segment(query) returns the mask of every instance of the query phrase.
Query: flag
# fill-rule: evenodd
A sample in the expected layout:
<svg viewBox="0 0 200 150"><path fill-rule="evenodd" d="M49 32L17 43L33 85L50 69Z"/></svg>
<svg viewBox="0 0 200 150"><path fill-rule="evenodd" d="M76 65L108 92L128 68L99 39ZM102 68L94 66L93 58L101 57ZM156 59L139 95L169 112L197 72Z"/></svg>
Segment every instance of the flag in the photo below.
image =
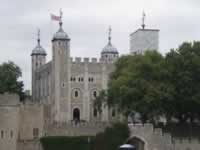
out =
<svg viewBox="0 0 200 150"><path fill-rule="evenodd" d="M60 16L57 16L53 14L51 14L51 20L58 21L60 21Z"/></svg>

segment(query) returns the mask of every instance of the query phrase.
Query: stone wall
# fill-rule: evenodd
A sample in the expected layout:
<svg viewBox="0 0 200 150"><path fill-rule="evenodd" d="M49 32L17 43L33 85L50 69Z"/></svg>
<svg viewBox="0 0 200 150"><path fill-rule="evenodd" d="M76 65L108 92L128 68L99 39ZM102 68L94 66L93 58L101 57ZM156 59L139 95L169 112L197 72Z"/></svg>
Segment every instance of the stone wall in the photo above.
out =
<svg viewBox="0 0 200 150"><path fill-rule="evenodd" d="M43 150L42 146L39 139L35 139L33 140L29 140L23 141L25 140L18 141L17 148L16 150Z"/></svg>
<svg viewBox="0 0 200 150"><path fill-rule="evenodd" d="M196 139L181 139L183 140L177 139L173 139L169 133L163 133L161 128L154 128L152 124L130 124L129 126L131 133L130 137L128 141L135 137L140 139L145 143L144 148L144 150L199 150L200 146L200 141Z"/></svg>
<svg viewBox="0 0 200 150"><path fill-rule="evenodd" d="M44 120L44 112L43 105L41 104L27 104L25 105L21 104L20 107L20 127L19 136L19 140L33 140L35 138L41 137L43 136Z"/></svg>
<svg viewBox="0 0 200 150"><path fill-rule="evenodd" d="M19 126L19 98L17 95L11 94L5 93L7 94L0 95L0 150L16 150L18 136Z"/></svg>
<svg viewBox="0 0 200 150"><path fill-rule="evenodd" d="M72 123L54 123L53 125L49 126L47 130L45 132L45 136L89 136L95 136L97 133L102 132L103 132L106 127L110 125L109 124L104 122L90 122L80 123L76 124L75 122L70 122Z"/></svg>

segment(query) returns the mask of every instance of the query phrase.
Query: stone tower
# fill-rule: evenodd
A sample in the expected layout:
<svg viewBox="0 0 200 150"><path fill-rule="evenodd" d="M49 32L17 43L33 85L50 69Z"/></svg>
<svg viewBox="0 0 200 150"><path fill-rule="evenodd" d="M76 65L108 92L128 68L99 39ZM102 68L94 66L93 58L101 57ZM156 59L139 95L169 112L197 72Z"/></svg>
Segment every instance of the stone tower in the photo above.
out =
<svg viewBox="0 0 200 150"><path fill-rule="evenodd" d="M37 44L36 46L32 51L31 55L32 59L32 64L31 62L32 66L32 100L34 100L35 102L36 98L36 89L37 91L36 82L36 70L46 63L46 52L44 48L40 45L40 30L38 30L38 35Z"/></svg>
<svg viewBox="0 0 200 150"><path fill-rule="evenodd" d="M52 41L52 51L53 56L52 63L52 74L53 78L52 82L53 87L52 88L52 93L53 107L53 111L52 116L54 121L60 122L65 121L65 122L70 120L70 73L70 62L71 64L70 57L70 39L66 33L64 31L62 27L62 14L60 17L59 25L59 29L54 35Z"/></svg>
<svg viewBox="0 0 200 150"><path fill-rule="evenodd" d="M108 43L103 49L101 53L101 57L102 61L107 62L111 62L115 61L118 57L119 54L116 48L112 45L111 40L111 27L109 27L108 38Z"/></svg>
<svg viewBox="0 0 200 150"><path fill-rule="evenodd" d="M157 29L146 29L145 21L145 17L146 17L145 13L143 11L142 24L142 29L139 29L134 32L130 34L130 53L133 54L143 54L145 51L150 50L158 50L159 48L159 30Z"/></svg>

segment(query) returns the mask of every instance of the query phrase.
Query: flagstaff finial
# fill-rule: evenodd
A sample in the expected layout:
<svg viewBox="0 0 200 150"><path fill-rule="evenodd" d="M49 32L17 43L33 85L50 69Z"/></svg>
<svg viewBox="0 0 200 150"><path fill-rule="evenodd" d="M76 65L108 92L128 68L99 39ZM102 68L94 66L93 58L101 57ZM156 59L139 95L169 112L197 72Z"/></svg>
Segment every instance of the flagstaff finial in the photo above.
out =
<svg viewBox="0 0 200 150"><path fill-rule="evenodd" d="M145 26L145 21L146 15L144 11L143 10L142 21L142 29L145 29L146 24Z"/></svg>
<svg viewBox="0 0 200 150"><path fill-rule="evenodd" d="M61 28L62 25L62 19L63 13L61 7L60 9L60 21L59 22Z"/></svg>
<svg viewBox="0 0 200 150"><path fill-rule="evenodd" d="M38 37L37 42L38 40L38 45L40 45L40 29L38 28L37 35Z"/></svg>
<svg viewBox="0 0 200 150"><path fill-rule="evenodd" d="M111 26L109 26L108 37L109 44L111 44L111 33L112 31Z"/></svg>

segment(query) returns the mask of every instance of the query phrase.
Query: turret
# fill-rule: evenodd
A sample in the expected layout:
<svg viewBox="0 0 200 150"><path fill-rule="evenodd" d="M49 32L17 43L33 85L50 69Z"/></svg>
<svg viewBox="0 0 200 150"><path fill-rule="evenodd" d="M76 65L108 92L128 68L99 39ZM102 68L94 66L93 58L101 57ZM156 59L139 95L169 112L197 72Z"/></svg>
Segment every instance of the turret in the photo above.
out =
<svg viewBox="0 0 200 150"><path fill-rule="evenodd" d="M60 16L59 17L57 16L59 23L59 29L54 35L52 41L52 51L53 57L52 62L53 78L53 86L55 93L53 93L53 99L55 100L54 105L55 103L54 108L55 112L53 112L53 116L54 120L58 122L62 120L62 121L66 121L70 120L70 39L68 35L64 31L62 27L63 23L62 22L62 12L60 12Z"/></svg>
<svg viewBox="0 0 200 150"><path fill-rule="evenodd" d="M119 54L117 50L118 49L114 47L111 42L111 27L109 27L108 38L108 43L103 49L101 53L101 57L102 61L107 62L112 62L116 60L118 58Z"/></svg>
<svg viewBox="0 0 200 150"><path fill-rule="evenodd" d="M38 30L38 35L37 44L36 46L32 51L31 55L32 59L32 100L36 100L36 80L35 73L36 75L36 70L46 63L46 55L47 55L45 50L40 44L40 30Z"/></svg>

